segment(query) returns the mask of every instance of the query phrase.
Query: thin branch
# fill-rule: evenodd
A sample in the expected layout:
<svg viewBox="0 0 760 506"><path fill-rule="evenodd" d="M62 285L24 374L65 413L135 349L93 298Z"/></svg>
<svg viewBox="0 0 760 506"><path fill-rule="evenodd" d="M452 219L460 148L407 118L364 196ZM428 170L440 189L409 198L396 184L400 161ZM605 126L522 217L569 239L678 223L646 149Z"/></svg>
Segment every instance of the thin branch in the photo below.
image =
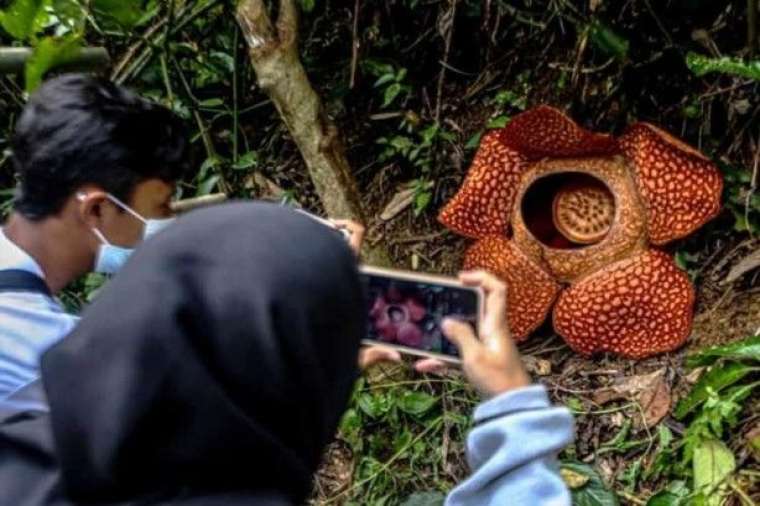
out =
<svg viewBox="0 0 760 506"><path fill-rule="evenodd" d="M749 190L748 190L745 202L745 220L748 226L747 227L751 236L754 235L752 228L749 224L749 217L751 208L751 204L753 196L757 190L758 182L758 172L760 168L760 135L756 145L753 140L750 140L750 145L752 146L755 153L752 176Z"/></svg>
<svg viewBox="0 0 760 506"><path fill-rule="evenodd" d="M441 35L445 36L443 63L438 79L437 90L435 114L435 123L439 123L442 106L442 98L446 68L448 62L454 30L456 11L458 0L450 0L451 4L449 9L442 17L440 21L440 27Z"/></svg>
<svg viewBox="0 0 760 506"><path fill-rule="evenodd" d="M360 0L355 0L353 19L352 36L352 55L350 75L350 89L354 89L356 82L356 77L360 45L360 41L358 35L358 23L360 8Z"/></svg>
<svg viewBox="0 0 760 506"><path fill-rule="evenodd" d="M121 69L118 74L114 72L111 79L118 84L122 84L126 82L131 78L139 74L151 60L156 50L160 48L164 42L164 33L162 32L157 36L155 42L143 36L143 42L147 45L128 67ZM181 32L186 26L206 12L219 4L222 0L208 0L208 2L193 11L191 5L185 5L181 10L177 18L177 25L168 31L168 36L174 36Z"/></svg>
<svg viewBox="0 0 760 506"><path fill-rule="evenodd" d="M279 13L277 21L277 30L280 44L284 47L295 46L297 42L299 15L298 9L295 0L280 0L279 7Z"/></svg>
<svg viewBox="0 0 760 506"><path fill-rule="evenodd" d="M660 19L652 7L649 0L643 0L646 6L651 15L654 19L659 29L668 42L669 46L673 46L673 41L668 31L665 27Z"/></svg>

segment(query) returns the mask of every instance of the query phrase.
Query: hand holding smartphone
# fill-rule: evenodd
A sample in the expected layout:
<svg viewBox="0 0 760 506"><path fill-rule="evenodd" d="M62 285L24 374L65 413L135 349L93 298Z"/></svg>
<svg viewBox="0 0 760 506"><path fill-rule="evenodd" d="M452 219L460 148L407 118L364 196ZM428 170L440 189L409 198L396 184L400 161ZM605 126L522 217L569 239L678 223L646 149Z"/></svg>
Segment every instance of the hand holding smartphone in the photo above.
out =
<svg viewBox="0 0 760 506"><path fill-rule="evenodd" d="M464 372L471 384L486 398L529 385L530 379L510 334L506 317L507 303L506 285L496 277L483 271L464 272L456 279L435 277L404 272L364 267L361 272L370 297L368 305L368 337L364 342L372 346L367 350L379 352L383 348L428 357L414 365L419 372L429 372L435 369L431 364L441 361L461 363ZM413 323L423 330L422 334L410 328L402 329L406 323ZM427 315L420 319L423 308ZM409 303L409 297L418 301Z"/></svg>
<svg viewBox="0 0 760 506"><path fill-rule="evenodd" d="M391 347L405 353L455 363L460 363L457 347L444 336L442 325L444 319L451 318L468 323L475 328L479 327L482 303L482 293L476 288L464 286L458 279L364 266L360 270L368 302L367 315L367 332L364 344Z"/></svg>

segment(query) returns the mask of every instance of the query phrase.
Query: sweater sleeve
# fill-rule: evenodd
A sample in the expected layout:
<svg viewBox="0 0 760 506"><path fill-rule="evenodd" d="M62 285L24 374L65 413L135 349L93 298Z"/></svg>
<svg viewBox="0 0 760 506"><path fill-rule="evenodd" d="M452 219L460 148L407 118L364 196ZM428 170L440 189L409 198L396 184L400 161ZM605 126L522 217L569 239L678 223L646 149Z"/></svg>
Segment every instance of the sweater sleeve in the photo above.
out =
<svg viewBox="0 0 760 506"><path fill-rule="evenodd" d="M551 406L546 390L542 385L535 385L505 393L481 404L475 411L475 427L467 437L467 456L473 474L453 490L446 499L446 506L492 506L512 504L519 505L571 505L570 494L559 473L557 453L573 440L574 428L572 416L566 408Z"/></svg>

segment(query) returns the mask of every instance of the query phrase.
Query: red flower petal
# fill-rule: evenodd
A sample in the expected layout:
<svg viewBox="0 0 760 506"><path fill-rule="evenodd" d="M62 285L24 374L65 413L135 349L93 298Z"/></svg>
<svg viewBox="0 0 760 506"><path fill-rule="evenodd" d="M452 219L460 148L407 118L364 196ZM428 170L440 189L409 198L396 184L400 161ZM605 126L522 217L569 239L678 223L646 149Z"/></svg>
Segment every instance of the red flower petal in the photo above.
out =
<svg viewBox="0 0 760 506"><path fill-rule="evenodd" d="M685 342L690 332L695 294L692 286L685 273L678 269L670 257L659 251L651 250L613 264L582 280L562 293L555 307L553 318L555 330L563 337L570 347L581 354L588 355L598 352L611 352L630 358L641 358L678 348Z"/></svg>
<svg viewBox="0 0 760 506"><path fill-rule="evenodd" d="M409 314L409 320L412 322L418 322L424 318L426 314L426 307L413 298L409 298L404 304L405 307Z"/></svg>
<svg viewBox="0 0 760 506"><path fill-rule="evenodd" d="M519 341L523 340L545 320L547 314L561 287L550 276L518 250L509 240L501 236L490 236L477 242L468 250L464 264L464 269L484 269L500 277L507 285L508 307L508 317L512 333L515 339Z"/></svg>
<svg viewBox="0 0 760 506"><path fill-rule="evenodd" d="M667 133L647 123L638 123L631 126L620 139L622 149L633 165L640 194L648 213L648 227L650 240L653 244L660 245L688 235L718 214L722 190L722 178L716 166L701 153Z"/></svg>
<svg viewBox="0 0 760 506"><path fill-rule="evenodd" d="M373 305L370 311L370 317L375 318L375 319L381 316L381 314L386 310L387 304L383 297L377 297L375 300Z"/></svg>
<svg viewBox="0 0 760 506"><path fill-rule="evenodd" d="M423 336L422 330L414 323L406 323L399 326L396 338L400 344L412 347L417 348L422 344Z"/></svg>
<svg viewBox="0 0 760 506"><path fill-rule="evenodd" d="M600 134L591 132L581 127L565 114L559 110L549 106L542 105L516 116L500 131L502 142L524 156L530 159L603 155L610 155L619 151L616 140L608 134Z"/></svg>
<svg viewBox="0 0 760 506"><path fill-rule="evenodd" d="M438 218L443 225L455 232L471 238L479 238L494 234L505 234L508 229L515 196L521 175L525 169L525 161L519 154L503 145L500 140L500 131L491 131L484 135L464 183L458 192L441 211Z"/></svg>
<svg viewBox="0 0 760 506"><path fill-rule="evenodd" d="M374 322L375 329L378 333L382 341L389 342L393 342L396 340L397 332L397 327L396 323L392 322L386 310Z"/></svg>

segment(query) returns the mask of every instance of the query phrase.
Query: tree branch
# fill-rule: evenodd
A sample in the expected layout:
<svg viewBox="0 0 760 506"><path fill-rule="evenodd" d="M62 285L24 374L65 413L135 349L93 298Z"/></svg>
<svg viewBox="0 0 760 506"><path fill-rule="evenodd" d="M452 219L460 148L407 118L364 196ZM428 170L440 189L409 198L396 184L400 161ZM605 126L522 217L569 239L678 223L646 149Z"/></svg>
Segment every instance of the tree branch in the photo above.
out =
<svg viewBox="0 0 760 506"><path fill-rule="evenodd" d="M312 182L328 215L337 218L348 218L366 222L358 189L347 160L337 127L327 114L319 97L311 85L299 57L297 42L298 24L298 12L294 0L281 0L276 33L263 0L242 0L238 5L236 16L249 49L249 57L261 88L271 99L288 129L304 160ZM389 258L384 248L379 246L368 247L363 251L367 261L377 265L388 265Z"/></svg>
<svg viewBox="0 0 760 506"><path fill-rule="evenodd" d="M265 52L270 48L277 45L277 35L271 21L265 5L262 0L243 0L238 5L236 12L236 18L251 53L257 52Z"/></svg>
<svg viewBox="0 0 760 506"><path fill-rule="evenodd" d="M296 48L298 40L299 15L295 0L280 0L279 7L279 13L277 23L277 30L280 43L282 47L291 47Z"/></svg>

